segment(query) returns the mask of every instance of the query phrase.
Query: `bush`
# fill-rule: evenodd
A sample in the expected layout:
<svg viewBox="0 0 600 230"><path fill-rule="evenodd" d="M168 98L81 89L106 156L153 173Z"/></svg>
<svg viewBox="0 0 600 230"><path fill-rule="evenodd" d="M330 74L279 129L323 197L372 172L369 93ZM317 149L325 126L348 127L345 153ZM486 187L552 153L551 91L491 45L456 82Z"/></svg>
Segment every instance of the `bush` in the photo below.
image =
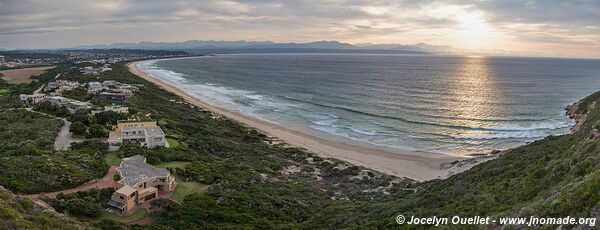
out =
<svg viewBox="0 0 600 230"><path fill-rule="evenodd" d="M88 137L93 138L99 138L107 136L107 133L102 125L94 124L90 126L88 134Z"/></svg>
<svg viewBox="0 0 600 230"><path fill-rule="evenodd" d="M70 129L69 131L76 135L85 135L87 130L87 129L86 125L81 122L78 121L71 124Z"/></svg>
<svg viewBox="0 0 600 230"><path fill-rule="evenodd" d="M94 116L90 114L88 110L79 110L69 116L69 121L74 122L80 122L84 124L89 125L95 122L95 120Z"/></svg>

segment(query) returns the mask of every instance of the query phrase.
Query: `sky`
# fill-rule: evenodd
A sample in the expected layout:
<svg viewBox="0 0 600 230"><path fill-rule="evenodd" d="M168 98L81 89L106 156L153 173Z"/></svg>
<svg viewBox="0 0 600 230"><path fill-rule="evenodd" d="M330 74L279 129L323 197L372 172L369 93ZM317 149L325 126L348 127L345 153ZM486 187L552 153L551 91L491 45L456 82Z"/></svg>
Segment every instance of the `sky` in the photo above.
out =
<svg viewBox="0 0 600 230"><path fill-rule="evenodd" d="M0 48L60 48L84 45L111 44L117 42L208 40L298 42L333 40L355 44L415 44L423 42L428 44L450 46L474 52L579 57L600 57L600 0L520 0L476 1L454 0L439 1L427 0L401 0L391 1L369 0L259 0L237 1L211 0L193 1L121 0L0 0Z"/></svg>

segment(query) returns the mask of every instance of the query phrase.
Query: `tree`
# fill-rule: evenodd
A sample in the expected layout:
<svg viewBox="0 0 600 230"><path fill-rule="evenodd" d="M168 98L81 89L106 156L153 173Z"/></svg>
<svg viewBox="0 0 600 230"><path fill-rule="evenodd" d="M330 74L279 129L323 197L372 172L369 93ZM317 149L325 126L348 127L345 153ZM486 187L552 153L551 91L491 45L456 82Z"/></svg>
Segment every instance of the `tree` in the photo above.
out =
<svg viewBox="0 0 600 230"><path fill-rule="evenodd" d="M95 118L93 118L93 115L90 115L88 110L79 110L69 116L69 120L72 122L80 122L84 124L88 125L94 122L95 120Z"/></svg>
<svg viewBox="0 0 600 230"><path fill-rule="evenodd" d="M127 115L123 113L119 113L112 111L104 111L106 112L97 113L95 116L98 124L107 125L109 125L116 124L118 120L123 120L127 119Z"/></svg>
<svg viewBox="0 0 600 230"><path fill-rule="evenodd" d="M103 126L98 124L94 124L92 125L91 125L88 131L88 136L92 138L100 138L106 136L106 131L105 131Z"/></svg>
<svg viewBox="0 0 600 230"><path fill-rule="evenodd" d="M70 129L69 131L76 135L85 135L86 133L87 127L81 122L78 121L71 124Z"/></svg>

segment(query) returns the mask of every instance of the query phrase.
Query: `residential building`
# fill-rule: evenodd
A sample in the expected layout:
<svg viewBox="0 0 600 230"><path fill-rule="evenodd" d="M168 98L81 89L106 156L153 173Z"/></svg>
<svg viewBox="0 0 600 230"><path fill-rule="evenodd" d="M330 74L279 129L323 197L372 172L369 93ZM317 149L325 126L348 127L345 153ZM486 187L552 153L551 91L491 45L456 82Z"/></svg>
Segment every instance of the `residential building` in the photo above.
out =
<svg viewBox="0 0 600 230"><path fill-rule="evenodd" d="M140 155L136 155L131 157L123 159L117 170L121 178L117 183L119 189L115 191L108 203L109 208L121 214L125 214L139 205L156 198L162 193L169 193L173 191L176 185L174 177L170 175L169 171L164 169L160 169L146 163L146 158Z"/></svg>
<svg viewBox="0 0 600 230"><path fill-rule="evenodd" d="M90 103L73 100L74 101L70 101L72 102L67 103L67 107L70 112L73 113L78 110L83 109L91 109L92 107L90 104Z"/></svg>
<svg viewBox="0 0 600 230"><path fill-rule="evenodd" d="M96 99L106 101L121 102L121 103L126 101L127 98L126 95L120 93L102 92L103 93L99 93L96 97Z"/></svg>
<svg viewBox="0 0 600 230"><path fill-rule="evenodd" d="M36 104L44 101L47 100L47 95L43 94L31 94L33 95L20 94L20 100L24 101L25 102L30 102L34 104Z"/></svg>
<svg viewBox="0 0 600 230"><path fill-rule="evenodd" d="M134 95L133 91L128 89L120 88L116 89L112 89L110 90L111 92L125 95L126 97L130 97Z"/></svg>
<svg viewBox="0 0 600 230"><path fill-rule="evenodd" d="M108 111L111 111L119 113L128 113L128 107L124 106L117 105L114 105L110 106L105 106L103 110L100 110L92 111L92 114L95 114Z"/></svg>
<svg viewBox="0 0 600 230"><path fill-rule="evenodd" d="M64 106L68 103L74 100L60 96L51 96L53 97L49 97L48 100L52 106L60 107Z"/></svg>
<svg viewBox="0 0 600 230"><path fill-rule="evenodd" d="M61 107L66 106L68 110L72 113L73 113L78 110L83 109L88 109L92 108L91 104L90 103L78 101L73 99L67 98L60 96L53 96L48 98L48 100L52 106Z"/></svg>
<svg viewBox="0 0 600 230"><path fill-rule="evenodd" d="M118 121L117 125L113 126L113 130L109 134L108 142L110 146L118 147L121 144L140 144L140 145L148 148L163 147L168 147L164 132L157 124L156 121L147 121L127 120L122 121Z"/></svg>

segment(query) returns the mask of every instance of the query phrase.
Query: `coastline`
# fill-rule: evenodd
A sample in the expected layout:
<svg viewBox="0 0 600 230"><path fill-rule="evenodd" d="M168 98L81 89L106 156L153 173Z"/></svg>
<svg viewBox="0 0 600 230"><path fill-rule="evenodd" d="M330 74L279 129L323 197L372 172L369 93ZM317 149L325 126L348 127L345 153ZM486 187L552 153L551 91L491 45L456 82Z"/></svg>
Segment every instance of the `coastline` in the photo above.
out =
<svg viewBox="0 0 600 230"><path fill-rule="evenodd" d="M214 113L219 114L228 118L257 129L269 136L275 137L291 145L304 148L321 156L339 159L353 164L363 166L387 174L422 181L445 178L456 173L469 169L475 164L463 165L459 167L448 168L442 166L448 163L470 159L476 159L466 156L462 156L434 153L405 151L394 149L386 149L374 146L348 141L338 138L293 130L279 125L248 116L213 105L193 96L174 86L148 75L137 67L138 63L146 60L126 63L130 72L156 85L161 88L177 95L192 104ZM190 58L195 57L181 57L175 59Z"/></svg>

